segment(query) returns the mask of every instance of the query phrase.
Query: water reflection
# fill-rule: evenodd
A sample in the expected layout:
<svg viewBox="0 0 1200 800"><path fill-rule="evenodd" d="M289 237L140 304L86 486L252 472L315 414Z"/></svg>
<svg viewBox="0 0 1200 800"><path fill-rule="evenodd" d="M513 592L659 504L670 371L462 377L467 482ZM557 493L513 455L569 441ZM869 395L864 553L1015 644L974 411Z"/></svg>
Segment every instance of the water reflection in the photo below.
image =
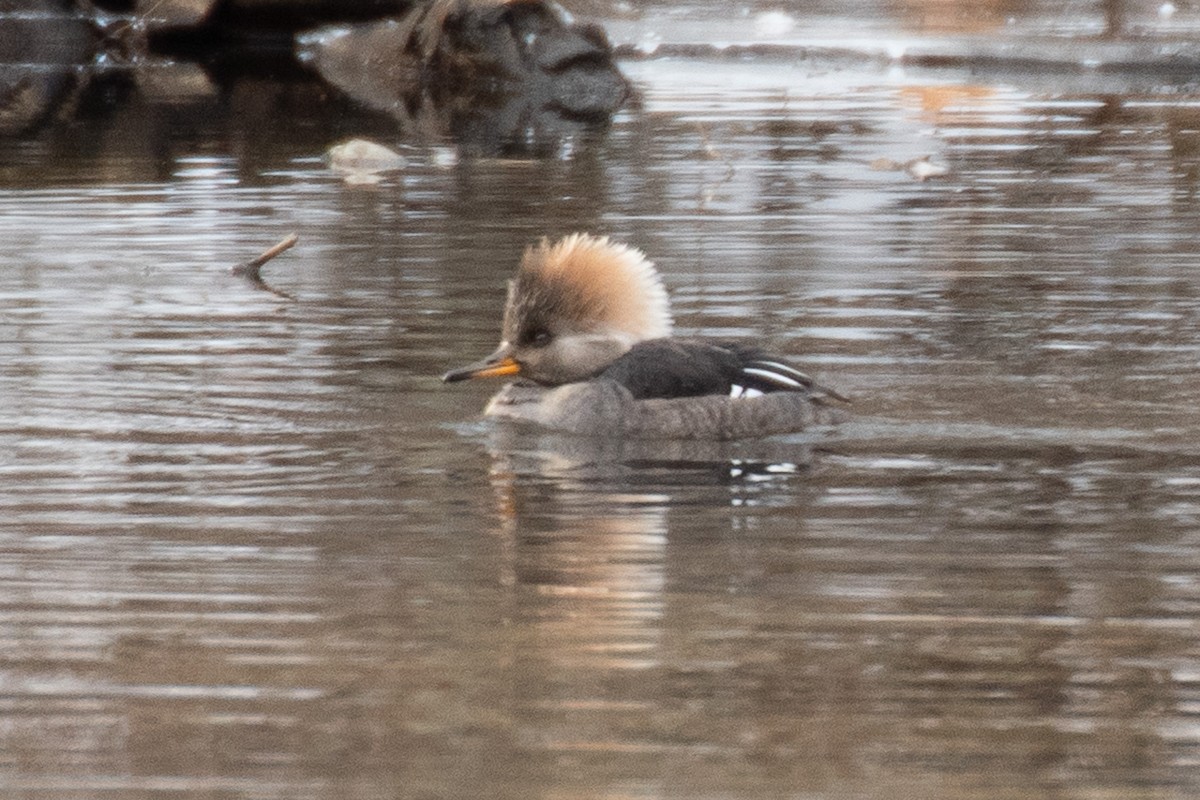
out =
<svg viewBox="0 0 1200 800"><path fill-rule="evenodd" d="M294 85L271 83L161 115L162 107L132 102L0 146L0 546L0 750L9 756L5 788L32 797L455 797L672 797L1177 798L1195 796L1200 492L1196 361L1200 308L1194 273L1195 105L1186 84L1116 79L1105 91L1033 75L703 58L631 61L645 105L562 161L467 159L448 166L419 154L374 187L347 186L316 157L344 134L371 135L372 117L337 114ZM855 420L832 437L723 445L591 442L491 428L474 418L493 386L448 392L437 377L495 342L506 277L528 242L584 228L640 244L663 270L683 333L758 338L854 395ZM229 271L294 229L301 241L263 271L292 301L250 289ZM933 154L951 173L923 182L870 164Z"/></svg>
<svg viewBox="0 0 1200 800"><path fill-rule="evenodd" d="M909 791L937 796L992 796L990 788L924 782L931 768L944 775L969 762L1001 782L1019 775L1084 775L1099 755L1113 770L1164 764L1177 731L1157 727L1157 709L1180 708L1176 679L1140 662L1150 650L1177 659L1194 644L1194 624L1171 607L1195 588L1169 587L1152 578L1155 558L1181 556L1177 534L1155 544L1135 532L1162 528L1136 516L1097 542L1097 523L1147 488L1112 491L1126 473L1147 473L1135 451L1093 453L1065 447L1040 455L972 442L938 454L880 457L877 437L861 456L850 442L814 473L774 480L763 506L744 502L735 476L723 476L731 497L723 512L699 475L715 476L718 461L699 473L681 461L666 465L557 460L516 477L510 460L494 468L504 534L505 584L513 586L515 624L524 623L533 639L522 639L522 687L538 712L522 714L534 751L550 750L586 771L605 757L647 758L673 776L666 797L701 791L765 791L779 779L814 792L855 785L879 769ZM1167 459L1186 472L1196 465Z"/></svg>

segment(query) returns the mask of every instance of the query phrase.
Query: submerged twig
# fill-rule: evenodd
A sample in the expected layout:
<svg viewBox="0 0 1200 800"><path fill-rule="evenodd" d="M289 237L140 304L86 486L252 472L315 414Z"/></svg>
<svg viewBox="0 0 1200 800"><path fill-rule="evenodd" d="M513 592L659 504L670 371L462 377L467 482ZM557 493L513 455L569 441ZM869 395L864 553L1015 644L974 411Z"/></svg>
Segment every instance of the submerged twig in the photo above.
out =
<svg viewBox="0 0 1200 800"><path fill-rule="evenodd" d="M298 240L298 234L292 233L254 259L235 266L231 268L231 274L244 277L254 286L290 300L295 299L292 295L272 287L264 281L261 275L261 269L267 262L294 246Z"/></svg>
<svg viewBox="0 0 1200 800"><path fill-rule="evenodd" d="M298 234L292 233L257 257L249 261L231 268L231 272L236 275L245 275L253 279L261 279L260 270L263 265L273 258L295 245L298 240Z"/></svg>

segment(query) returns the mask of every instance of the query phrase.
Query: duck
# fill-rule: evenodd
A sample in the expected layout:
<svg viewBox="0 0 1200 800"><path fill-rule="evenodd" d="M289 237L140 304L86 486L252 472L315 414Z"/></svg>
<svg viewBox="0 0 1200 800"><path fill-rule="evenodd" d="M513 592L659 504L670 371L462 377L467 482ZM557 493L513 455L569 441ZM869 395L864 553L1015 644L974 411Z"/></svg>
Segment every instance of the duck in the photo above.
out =
<svg viewBox="0 0 1200 800"><path fill-rule="evenodd" d="M668 292L654 263L638 248L588 233L574 233L553 242L545 238L525 250L514 278L509 281L498 348L486 358L442 375L444 383L487 378L512 378L486 405L484 416L577 435L702 440L755 439L836 424L843 419L848 398L755 345L741 342L672 336L673 323Z"/></svg>

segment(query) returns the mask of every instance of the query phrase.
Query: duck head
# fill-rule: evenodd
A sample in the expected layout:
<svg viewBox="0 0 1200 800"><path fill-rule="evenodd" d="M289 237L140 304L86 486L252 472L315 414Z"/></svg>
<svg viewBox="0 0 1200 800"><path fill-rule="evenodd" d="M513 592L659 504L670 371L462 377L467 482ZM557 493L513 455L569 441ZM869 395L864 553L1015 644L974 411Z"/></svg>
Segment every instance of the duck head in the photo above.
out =
<svg viewBox="0 0 1200 800"><path fill-rule="evenodd" d="M550 387L588 379L604 369L638 342L670 335L672 325L668 295L654 266L640 250L604 238L578 232L552 244L545 239L525 252L515 278L509 281L500 343L496 351L482 361L444 374L443 381L453 382L474 378L505 376L519 377Z"/></svg>

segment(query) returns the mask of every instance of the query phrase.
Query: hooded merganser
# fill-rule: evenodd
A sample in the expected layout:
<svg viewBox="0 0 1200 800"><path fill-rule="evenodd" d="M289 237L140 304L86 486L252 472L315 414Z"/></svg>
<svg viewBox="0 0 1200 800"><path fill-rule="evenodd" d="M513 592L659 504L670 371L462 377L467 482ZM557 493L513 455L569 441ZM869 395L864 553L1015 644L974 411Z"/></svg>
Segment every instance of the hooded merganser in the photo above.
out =
<svg viewBox="0 0 1200 800"><path fill-rule="evenodd" d="M672 324L668 295L654 266L638 249L579 232L552 244L547 240L526 250L515 279L510 281L499 348L478 363L444 374L445 383L481 377L515 376L519 378L492 398L484 414L584 435L626 435L647 438L692 439L741 439L793 432L838 421L841 412L827 401L847 399L751 345L670 337Z"/></svg>

